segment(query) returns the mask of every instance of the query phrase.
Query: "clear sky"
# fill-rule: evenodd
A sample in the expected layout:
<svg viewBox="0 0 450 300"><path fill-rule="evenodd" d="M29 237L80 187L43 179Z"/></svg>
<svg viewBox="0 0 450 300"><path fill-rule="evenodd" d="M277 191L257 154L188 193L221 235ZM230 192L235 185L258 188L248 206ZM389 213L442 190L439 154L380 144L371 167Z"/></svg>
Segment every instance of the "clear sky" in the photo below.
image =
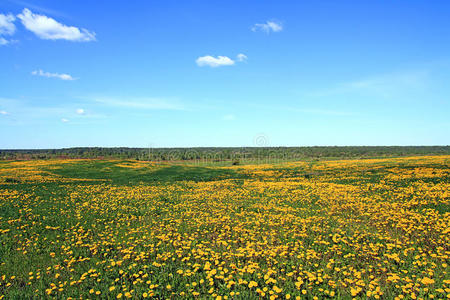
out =
<svg viewBox="0 0 450 300"><path fill-rule="evenodd" d="M78 146L178 147L199 146L257 146L366 145L450 145L450 1L382 1L164 1L0 0L0 148L54 148Z"/></svg>

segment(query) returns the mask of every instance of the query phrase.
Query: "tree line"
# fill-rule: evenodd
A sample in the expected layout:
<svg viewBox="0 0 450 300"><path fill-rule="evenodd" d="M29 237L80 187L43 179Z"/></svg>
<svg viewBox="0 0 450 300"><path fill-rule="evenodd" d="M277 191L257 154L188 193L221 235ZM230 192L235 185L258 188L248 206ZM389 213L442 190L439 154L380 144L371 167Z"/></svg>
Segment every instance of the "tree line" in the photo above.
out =
<svg viewBox="0 0 450 300"><path fill-rule="evenodd" d="M0 150L0 159L4 160L63 159L128 159L148 161L187 161L192 160L231 161L263 159L293 160L300 159L350 158L364 158L410 156L415 155L450 155L450 146L312 146L310 147L208 147L186 148L136 148L118 147L114 148L100 147L82 147L55 149L28 149Z"/></svg>

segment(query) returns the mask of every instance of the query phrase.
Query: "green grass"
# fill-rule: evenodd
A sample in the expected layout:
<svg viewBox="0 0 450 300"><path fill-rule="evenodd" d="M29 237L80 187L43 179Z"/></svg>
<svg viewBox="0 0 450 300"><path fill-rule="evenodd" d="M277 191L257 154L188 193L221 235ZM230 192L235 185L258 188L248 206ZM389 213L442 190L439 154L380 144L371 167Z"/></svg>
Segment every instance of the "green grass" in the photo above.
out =
<svg viewBox="0 0 450 300"><path fill-rule="evenodd" d="M67 178L90 179L95 180L105 180L114 184L130 184L160 182L192 181L196 182L235 178L243 178L243 175L229 169L218 169L205 167L195 166L173 165L163 164L156 167L149 163L147 167L135 169L117 166L120 164L128 161L112 162L105 162L93 160L70 164L65 164L55 168L48 168L44 170Z"/></svg>

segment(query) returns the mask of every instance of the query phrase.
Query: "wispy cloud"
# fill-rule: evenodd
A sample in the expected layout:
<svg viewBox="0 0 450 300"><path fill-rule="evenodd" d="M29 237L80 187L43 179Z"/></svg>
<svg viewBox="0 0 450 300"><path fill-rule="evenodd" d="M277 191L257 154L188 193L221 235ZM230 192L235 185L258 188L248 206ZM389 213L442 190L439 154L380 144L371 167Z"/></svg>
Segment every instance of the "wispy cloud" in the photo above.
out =
<svg viewBox="0 0 450 300"><path fill-rule="evenodd" d="M131 98L123 99L104 97L96 97L91 99L98 103L109 106L129 108L132 109L159 110L186 110L186 108L182 105L176 101L172 100L163 99L157 98Z"/></svg>
<svg viewBox="0 0 450 300"><path fill-rule="evenodd" d="M235 61L230 58L226 56L221 56L215 57L208 55L197 58L196 62L198 66L202 67L204 66L215 67L226 66L230 66L235 64Z"/></svg>
<svg viewBox="0 0 450 300"><path fill-rule="evenodd" d="M66 123L70 122L69 121L69 119L63 118L62 117L61 122Z"/></svg>
<svg viewBox="0 0 450 300"><path fill-rule="evenodd" d="M231 114L227 114L223 116L223 120L227 121L231 121L236 119L235 115Z"/></svg>
<svg viewBox="0 0 450 300"><path fill-rule="evenodd" d="M12 41L10 40L8 40L2 37L0 37L0 46L2 46L12 43Z"/></svg>
<svg viewBox="0 0 450 300"><path fill-rule="evenodd" d="M76 80L76 78L73 78L71 75L62 73L63 74L57 73L44 72L43 70L36 70L31 73L33 75L46 77L51 78L58 78L62 80L66 80L70 81L72 80Z"/></svg>
<svg viewBox="0 0 450 300"><path fill-rule="evenodd" d="M15 32L16 28L14 24L15 18L12 14L6 14L8 15L2 14L0 14L0 35L13 35Z"/></svg>
<svg viewBox="0 0 450 300"><path fill-rule="evenodd" d="M320 115L337 116L347 116L354 115L354 113L343 111L332 110L309 108L301 108L289 107L288 110L293 111L310 114Z"/></svg>
<svg viewBox="0 0 450 300"><path fill-rule="evenodd" d="M305 106L295 105L285 105L281 104L273 105L266 105L258 103L249 103L248 106L256 110L261 110L259 109L272 111L289 112L293 112L305 114L318 115L337 116L335 117L342 116L352 116L357 114L355 112L342 110L326 109L318 107Z"/></svg>
<svg viewBox="0 0 450 300"><path fill-rule="evenodd" d="M401 93L410 92L414 90L423 89L428 85L429 79L429 71L408 71L406 72L401 72L384 74L370 77L348 82L346 82L318 91L308 93L308 96L319 97L329 96L341 94L361 93L384 97L390 97Z"/></svg>
<svg viewBox="0 0 450 300"><path fill-rule="evenodd" d="M244 54L241 53L237 55L237 61L242 62L247 60L249 58Z"/></svg>
<svg viewBox="0 0 450 300"><path fill-rule="evenodd" d="M63 123L62 118L73 124L84 124L94 122L98 122L107 118L107 114L91 113L91 111L95 111L95 108L91 108L89 111L82 109L82 115L80 112L79 104L71 103L68 101L60 102L53 104L43 104L36 100L41 98L17 98L13 99L0 97L0 119L6 119L13 124L32 124L36 122L46 122L50 120L57 120ZM2 116L9 117L7 118L2 118ZM84 104L89 105L85 101ZM6 114L2 113L1 111L5 112Z"/></svg>
<svg viewBox="0 0 450 300"><path fill-rule="evenodd" d="M60 11L59 11L45 7L34 4L27 1L15 0L10 0L8 1L22 8L25 7L39 12L44 13L49 15L62 17L66 19L70 19L72 17Z"/></svg>
<svg viewBox="0 0 450 300"><path fill-rule="evenodd" d="M14 34L16 30L16 28L14 24L15 18L12 14L0 14L0 46L2 46L10 44L16 42L16 40L9 40L3 37L4 36L8 35L9 36Z"/></svg>
<svg viewBox="0 0 450 300"><path fill-rule="evenodd" d="M272 21L267 21L267 22L259 24L259 23L256 24L250 29L255 32L258 31L262 31L266 33L275 32L279 32L283 30L283 26L280 22Z"/></svg>
<svg viewBox="0 0 450 300"><path fill-rule="evenodd" d="M22 12L23 13L16 15L21 21L25 28L37 35L39 38L49 40L56 40L60 39L78 42L86 42L95 40L95 33L83 28L78 28L74 26L68 26L58 22L52 18L42 15L33 13L29 9L25 8Z"/></svg>

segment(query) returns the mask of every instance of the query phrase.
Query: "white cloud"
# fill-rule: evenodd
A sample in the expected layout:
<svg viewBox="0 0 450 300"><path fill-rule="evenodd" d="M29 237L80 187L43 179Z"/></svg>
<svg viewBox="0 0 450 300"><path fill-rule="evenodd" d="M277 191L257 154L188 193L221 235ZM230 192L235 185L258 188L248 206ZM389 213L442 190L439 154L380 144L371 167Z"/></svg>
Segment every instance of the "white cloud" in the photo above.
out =
<svg viewBox="0 0 450 300"><path fill-rule="evenodd" d="M260 24L256 24L252 27L252 31L256 31L260 30L266 32L266 33L275 32L279 32L283 30L283 27L281 23L273 21L268 21L265 23Z"/></svg>
<svg viewBox="0 0 450 300"><path fill-rule="evenodd" d="M36 70L31 73L33 75L46 77L51 78L58 78L62 80L74 80L77 78L74 78L70 75L69 74L65 74L53 73L45 72L42 70Z"/></svg>
<svg viewBox="0 0 450 300"><path fill-rule="evenodd" d="M226 56L221 56L215 57L207 55L208 56L204 56L197 58L196 62L198 66L202 67L203 66L215 67L224 66L234 65L235 63L233 60Z"/></svg>
<svg viewBox="0 0 450 300"><path fill-rule="evenodd" d="M15 33L16 28L13 22L15 21L15 17L11 14L6 15L2 14L0 14L0 34L3 35L11 35Z"/></svg>
<svg viewBox="0 0 450 300"><path fill-rule="evenodd" d="M61 122L65 123L69 122L69 120L65 118L63 118L62 117Z"/></svg>
<svg viewBox="0 0 450 300"><path fill-rule="evenodd" d="M3 110L0 110L0 115L8 115L9 113Z"/></svg>
<svg viewBox="0 0 450 300"><path fill-rule="evenodd" d="M76 113L80 115L81 115L85 114L85 110L81 108L80 108L76 110Z"/></svg>
<svg viewBox="0 0 450 300"><path fill-rule="evenodd" d="M240 62L246 61L248 57L244 54L241 53L237 55L237 60Z"/></svg>
<svg viewBox="0 0 450 300"><path fill-rule="evenodd" d="M72 26L68 26L60 23L53 19L46 16L32 13L29 9L25 8L22 13L17 16L21 21L25 28L37 35L40 39L55 40L62 39L72 41L80 42L95 41L95 33L83 28L80 29L76 27Z"/></svg>

